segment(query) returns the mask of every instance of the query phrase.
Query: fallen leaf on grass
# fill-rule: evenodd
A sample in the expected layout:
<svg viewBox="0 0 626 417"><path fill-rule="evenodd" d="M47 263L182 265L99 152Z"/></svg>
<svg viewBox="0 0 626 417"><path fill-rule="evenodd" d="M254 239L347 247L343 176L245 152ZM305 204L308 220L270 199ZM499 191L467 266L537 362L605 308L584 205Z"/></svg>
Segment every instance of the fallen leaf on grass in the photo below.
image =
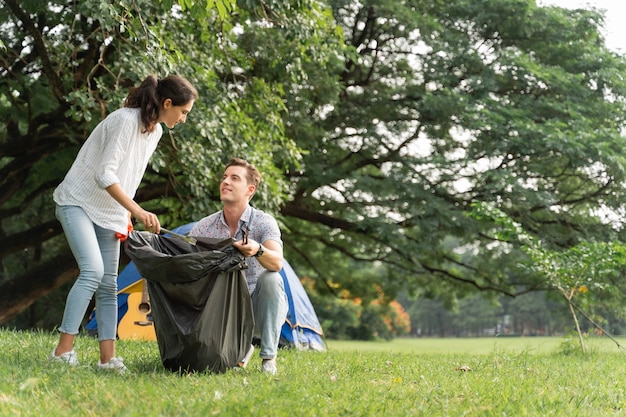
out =
<svg viewBox="0 0 626 417"><path fill-rule="evenodd" d="M19 387L20 392L21 391L32 388L38 384L40 380L39 378L29 377L31 378L27 378Z"/></svg>

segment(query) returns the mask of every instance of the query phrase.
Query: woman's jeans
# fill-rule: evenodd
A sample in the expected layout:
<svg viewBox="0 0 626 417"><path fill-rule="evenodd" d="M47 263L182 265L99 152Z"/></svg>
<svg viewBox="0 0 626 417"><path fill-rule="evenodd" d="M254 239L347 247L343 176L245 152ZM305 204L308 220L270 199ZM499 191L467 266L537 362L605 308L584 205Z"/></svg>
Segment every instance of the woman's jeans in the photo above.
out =
<svg viewBox="0 0 626 417"><path fill-rule="evenodd" d="M255 321L255 336L260 337L261 341L260 348L260 357L263 359L271 359L276 357L280 338L281 329L285 321L288 310L288 303L283 280L281 275L277 272L265 271L258 278L255 289L251 295Z"/></svg>
<svg viewBox="0 0 626 417"><path fill-rule="evenodd" d="M75 206L61 206L57 205L55 214L62 226L71 250L77 262L80 272L76 281L68 294L60 331L72 335L77 334L89 304L95 292L96 316L99 340L116 340L118 311L117 298L117 279L120 250L120 242L113 231L102 228L93 223L81 207Z"/></svg>

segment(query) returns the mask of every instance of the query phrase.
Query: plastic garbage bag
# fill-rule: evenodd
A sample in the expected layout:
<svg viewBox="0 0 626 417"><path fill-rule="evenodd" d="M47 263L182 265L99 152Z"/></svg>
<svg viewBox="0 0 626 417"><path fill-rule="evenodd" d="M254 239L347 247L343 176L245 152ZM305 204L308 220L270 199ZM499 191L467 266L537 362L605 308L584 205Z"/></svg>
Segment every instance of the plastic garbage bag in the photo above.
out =
<svg viewBox="0 0 626 417"><path fill-rule="evenodd" d="M193 245L174 237L162 236L146 232L132 231L125 243L125 251L147 281L157 341L163 365L170 370L180 372L194 372L209 371L219 373L236 366L244 358L252 343L254 320L252 305L244 274L245 259L237 249L232 246L232 240L201 238Z"/></svg>

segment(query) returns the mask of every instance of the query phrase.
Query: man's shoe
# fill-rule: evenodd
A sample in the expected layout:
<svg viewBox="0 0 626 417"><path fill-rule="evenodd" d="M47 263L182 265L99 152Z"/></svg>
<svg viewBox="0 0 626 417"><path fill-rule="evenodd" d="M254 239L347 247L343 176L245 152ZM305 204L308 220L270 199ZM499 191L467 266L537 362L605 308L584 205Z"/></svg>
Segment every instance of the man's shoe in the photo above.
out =
<svg viewBox="0 0 626 417"><path fill-rule="evenodd" d="M73 350L64 353L59 355L55 355L56 348L54 348L48 358L49 362L55 362L66 363L73 367L78 365L77 353Z"/></svg>
<svg viewBox="0 0 626 417"><path fill-rule="evenodd" d="M122 358L113 357L109 361L103 364L99 359L96 367L100 370L112 370L116 371L120 374L124 374L127 370L127 369L123 362Z"/></svg>
<svg viewBox="0 0 626 417"><path fill-rule="evenodd" d="M264 359L262 363L262 372L267 373L273 375L277 373L276 359Z"/></svg>
<svg viewBox="0 0 626 417"><path fill-rule="evenodd" d="M254 352L254 346L252 345L251 344L250 348L243 359L239 362L238 363L238 367L243 368L245 368L251 359Z"/></svg>

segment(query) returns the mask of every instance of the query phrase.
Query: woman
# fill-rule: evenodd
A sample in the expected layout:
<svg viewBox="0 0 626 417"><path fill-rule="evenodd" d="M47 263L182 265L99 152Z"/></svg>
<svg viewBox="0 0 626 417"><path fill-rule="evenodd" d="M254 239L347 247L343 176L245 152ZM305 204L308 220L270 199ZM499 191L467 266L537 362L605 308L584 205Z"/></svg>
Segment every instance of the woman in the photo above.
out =
<svg viewBox="0 0 626 417"><path fill-rule="evenodd" d="M91 299L95 295L100 357L96 368L115 370L124 374L126 368L121 358L115 357L115 344L118 312L117 305L117 277L120 249L119 236L126 236L131 227L130 218L133 217L147 229L155 233L160 233L160 224L156 215L141 208L133 199L149 161L162 135L161 122L171 129L180 122L184 123L198 95L196 90L186 79L173 75L159 81L155 76L149 76L138 87L131 90L122 108L115 111L98 124L81 148L67 175L54 192L57 218L61 223L70 247L81 271L68 295L60 331L60 340L48 359L78 365L77 355L73 348L74 340Z"/></svg>

